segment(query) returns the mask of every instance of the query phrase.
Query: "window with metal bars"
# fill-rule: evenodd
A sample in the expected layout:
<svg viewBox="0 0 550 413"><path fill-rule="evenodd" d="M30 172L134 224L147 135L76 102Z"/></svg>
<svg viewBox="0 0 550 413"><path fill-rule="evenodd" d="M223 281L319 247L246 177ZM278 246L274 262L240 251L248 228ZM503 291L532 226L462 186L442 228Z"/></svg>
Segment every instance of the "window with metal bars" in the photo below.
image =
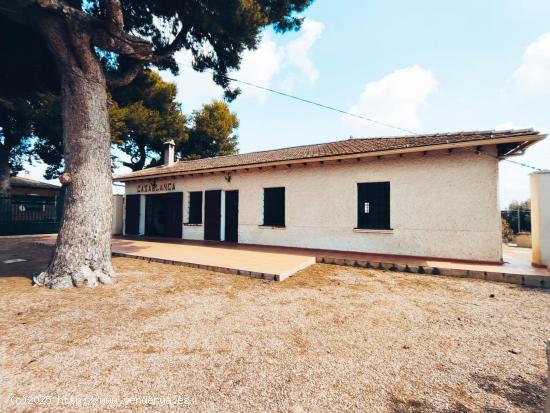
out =
<svg viewBox="0 0 550 413"><path fill-rule="evenodd" d="M284 227L285 225L285 187L279 187L277 188L264 188L264 219L263 226Z"/></svg>
<svg viewBox="0 0 550 413"><path fill-rule="evenodd" d="M390 182L374 182L370 183L357 183L357 199L358 203L357 216L357 228L362 229L391 229L390 224Z"/></svg>
<svg viewBox="0 0 550 413"><path fill-rule="evenodd" d="M189 217L188 224L202 224L202 201L203 197L202 195L202 191L197 191L195 192L190 192L189 197Z"/></svg>

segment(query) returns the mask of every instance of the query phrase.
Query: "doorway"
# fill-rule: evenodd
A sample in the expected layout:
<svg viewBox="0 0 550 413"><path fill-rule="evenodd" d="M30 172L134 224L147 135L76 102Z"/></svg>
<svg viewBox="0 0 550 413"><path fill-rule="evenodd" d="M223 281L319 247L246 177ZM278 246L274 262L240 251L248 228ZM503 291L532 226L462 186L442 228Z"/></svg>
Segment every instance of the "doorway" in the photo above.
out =
<svg viewBox="0 0 550 413"><path fill-rule="evenodd" d="M220 228L221 222L221 190L210 190L205 192L205 211L204 234L204 240L220 241L221 237L221 232Z"/></svg>
<svg viewBox="0 0 550 413"><path fill-rule="evenodd" d="M225 191L225 241L229 242L238 243L238 204L239 194L238 190L234 190L230 191Z"/></svg>
<svg viewBox="0 0 550 413"><path fill-rule="evenodd" d="M175 237L182 238L182 225L183 193L175 193L148 195L146 196L145 231L145 235L152 236Z"/></svg>
<svg viewBox="0 0 550 413"><path fill-rule="evenodd" d="M140 206L140 195L127 195L125 201L125 235L139 235Z"/></svg>

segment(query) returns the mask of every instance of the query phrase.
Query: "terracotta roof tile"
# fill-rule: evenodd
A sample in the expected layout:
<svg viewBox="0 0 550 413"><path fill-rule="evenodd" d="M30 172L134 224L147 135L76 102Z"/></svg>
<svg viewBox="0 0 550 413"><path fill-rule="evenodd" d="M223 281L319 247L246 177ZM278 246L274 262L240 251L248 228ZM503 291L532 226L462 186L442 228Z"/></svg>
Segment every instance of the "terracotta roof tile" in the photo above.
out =
<svg viewBox="0 0 550 413"><path fill-rule="evenodd" d="M179 161L169 166L159 166L138 171L116 177L115 180L121 180L151 177L151 176L198 172L213 169L230 169L235 167L252 166L259 166L266 163L286 161L308 160L330 156L340 156L354 154L358 154L436 145L478 141L483 140L495 140L495 144L501 139L513 137L518 137L518 145L523 142L522 137L534 137L539 136L542 140L543 136L532 129L523 129L521 130L464 132L394 137L351 139L333 142L292 147L280 149L217 157L186 161Z"/></svg>

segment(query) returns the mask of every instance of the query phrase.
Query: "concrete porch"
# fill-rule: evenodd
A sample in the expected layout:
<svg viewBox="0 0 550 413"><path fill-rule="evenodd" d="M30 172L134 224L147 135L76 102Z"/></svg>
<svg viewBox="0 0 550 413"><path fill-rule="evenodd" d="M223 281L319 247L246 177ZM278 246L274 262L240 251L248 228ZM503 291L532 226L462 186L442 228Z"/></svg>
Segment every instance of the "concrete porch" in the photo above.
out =
<svg viewBox="0 0 550 413"><path fill-rule="evenodd" d="M178 239L164 239L154 238L140 239L124 237L115 237L112 242L113 256L135 258L176 265L181 265L237 275L276 281L282 281L295 273L315 263L315 256L299 252L283 251L273 247L252 246L217 242L185 241Z"/></svg>
<svg viewBox="0 0 550 413"><path fill-rule="evenodd" d="M536 268L530 265L530 249L503 246L505 264L495 264L405 256L282 247L225 243L202 241L186 241L181 239L130 237L114 237L112 244L113 255L176 265L181 265L269 280L282 281L298 271L316 262L322 263L433 275L440 275L479 279L523 285L533 287L550 288L550 271L545 268ZM44 236L38 242L53 243L56 236Z"/></svg>

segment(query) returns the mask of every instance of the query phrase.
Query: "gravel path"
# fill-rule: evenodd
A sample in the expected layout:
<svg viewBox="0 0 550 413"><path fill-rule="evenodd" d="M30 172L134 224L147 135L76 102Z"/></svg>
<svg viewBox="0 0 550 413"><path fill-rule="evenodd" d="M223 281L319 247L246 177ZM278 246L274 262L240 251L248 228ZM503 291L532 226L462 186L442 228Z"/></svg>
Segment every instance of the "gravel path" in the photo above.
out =
<svg viewBox="0 0 550 413"><path fill-rule="evenodd" d="M51 249L22 241L0 242L0 411L135 411L248 412L252 411L315 412L355 411L360 412L541 412L543 407L546 373L545 340L550 338L550 292L475 280L423 276L316 264L281 283L277 283L122 258L114 259L118 274L117 285L95 289L49 290L31 286L30 275L46 265ZM22 263L2 264L3 259L26 258Z"/></svg>

